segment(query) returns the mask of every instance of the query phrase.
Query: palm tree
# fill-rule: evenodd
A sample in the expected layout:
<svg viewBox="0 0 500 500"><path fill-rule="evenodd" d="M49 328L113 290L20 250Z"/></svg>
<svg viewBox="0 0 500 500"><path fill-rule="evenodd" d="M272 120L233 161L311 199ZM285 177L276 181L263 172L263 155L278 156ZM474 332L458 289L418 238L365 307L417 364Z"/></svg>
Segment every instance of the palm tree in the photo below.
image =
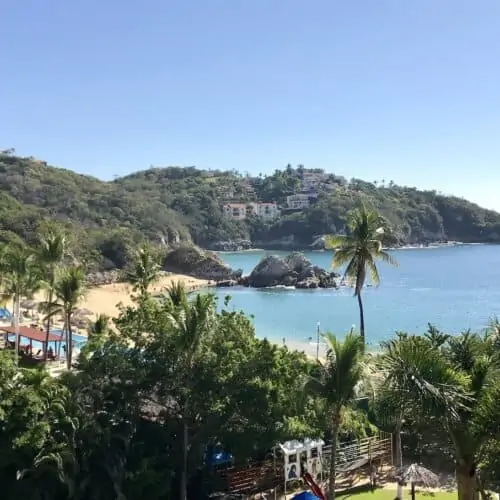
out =
<svg viewBox="0 0 500 500"><path fill-rule="evenodd" d="M328 346L327 356L325 364L318 361L318 374L307 382L307 389L324 400L328 414L328 419L331 426L332 442L329 471L328 499L335 500L335 485L337 446L337 440L342 421L344 411L353 401L356 395L356 389L362 378L363 372L364 344L360 336L351 332L345 338L343 342L338 341L334 335L329 333L324 334L324 338Z"/></svg>
<svg viewBox="0 0 500 500"><path fill-rule="evenodd" d="M465 392L461 390L461 380L444 359L441 353L433 343L424 337L401 335L397 338L382 344L383 350L382 355L377 358L377 364L382 375L377 397L380 410L379 419L388 423L393 427L395 439L395 461L398 468L403 467L402 458L401 433L405 419L410 417L423 419L446 413L452 420L457 418L459 409L466 401ZM398 482L397 498L402 499L402 484Z"/></svg>
<svg viewBox="0 0 500 500"><path fill-rule="evenodd" d="M133 285L133 291L139 291L141 296L145 296L148 292L149 287L158 281L160 277L161 267L159 263L159 260L150 246L143 246L135 253L132 269L126 273L127 281Z"/></svg>
<svg viewBox="0 0 500 500"><path fill-rule="evenodd" d="M19 341L20 303L22 297L26 297L31 298L37 290L41 287L42 279L41 272L36 263L35 255L30 250L25 247L9 246L4 253L0 263L1 267L0 272L4 278L3 290L6 295L12 298L13 304L14 325L16 330L16 336L15 340L16 354L18 353Z"/></svg>
<svg viewBox="0 0 500 500"><path fill-rule="evenodd" d="M167 318L173 333L177 338L177 344L180 354L179 367L185 394L189 394L194 366L197 356L203 355L203 345L213 330L216 313L215 298L209 294L198 294L191 302L188 298L185 288L180 284L173 284L169 290L165 299L169 311ZM182 428L183 432L182 457L181 495L181 500L187 500L188 463L190 410L188 397L184 397L179 403Z"/></svg>
<svg viewBox="0 0 500 500"><path fill-rule="evenodd" d="M63 234L55 231L50 231L41 241L38 255L40 262L45 267L45 278L47 282L47 303L51 304L53 300L56 277L56 270L62 263L65 256L66 244L66 239ZM47 322L46 327L46 345L48 345L52 315L50 308L46 317ZM47 361L48 351L46 348L44 355L45 362Z"/></svg>
<svg viewBox="0 0 500 500"><path fill-rule="evenodd" d="M354 296L357 297L360 314L360 331L361 337L365 342L365 328L363 306L361 294L365 281L368 272L374 285L378 286L380 278L375 260L381 260L397 266L395 259L388 253L383 250L381 241L387 228L386 220L376 211L366 209L362 203L358 208L351 211L348 216L347 227L349 231L348 235L327 236L325 240L325 247L336 251L331 266L336 267L346 266L343 276L354 284Z"/></svg>
<svg viewBox="0 0 500 500"><path fill-rule="evenodd" d="M63 271L57 279L54 289L55 296L58 302L47 304L48 309L46 313L55 314L62 314L64 317L64 329L66 337L66 348L67 368L71 370L72 362L72 318L79 303L84 296L86 290L85 285L85 275L83 269L79 267L72 267Z"/></svg>

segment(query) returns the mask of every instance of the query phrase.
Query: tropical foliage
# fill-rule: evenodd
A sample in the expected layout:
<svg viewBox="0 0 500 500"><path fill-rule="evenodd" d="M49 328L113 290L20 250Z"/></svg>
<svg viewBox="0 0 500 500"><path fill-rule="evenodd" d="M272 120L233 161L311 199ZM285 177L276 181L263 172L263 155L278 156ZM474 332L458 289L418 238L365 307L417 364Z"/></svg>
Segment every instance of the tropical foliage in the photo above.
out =
<svg viewBox="0 0 500 500"><path fill-rule="evenodd" d="M74 252L100 268L125 268L131 253L146 241L170 244L180 241L192 241L201 246L207 247L222 241L251 240L262 247L276 245L276 241L289 239L292 234L295 246L308 247L319 235L341 233L347 224L347 213L361 201L376 208L390 222L393 229L389 243L396 244L449 240L472 241L500 241L500 215L458 198L445 196L434 191L420 191L414 188L398 186L391 182L367 182L326 174L322 171L288 167L266 176L241 175L236 172L209 171L188 167L150 168L110 182L105 182L67 170L55 168L33 158L21 158L8 151L0 154L0 242L17 243L23 240L30 245L36 243L43 219L55 220L79 242ZM286 207L286 196L297 193L306 174L320 175L323 183L316 187L312 207L300 212L283 212L279 220L267 223L252 217L247 221L235 221L225 218L221 208L224 202L273 201Z"/></svg>
<svg viewBox="0 0 500 500"><path fill-rule="evenodd" d="M358 301L360 316L360 333L364 342L365 339L365 326L362 296L362 291L366 281L367 273L370 277L372 284L377 286L380 282L380 278L376 263L377 259L394 265L398 265L394 258L382 248L382 240L387 231L388 223L377 211L368 210L363 204L349 213L347 225L348 231L347 235L328 236L325 243L327 248L335 250L332 263L333 267L344 267L344 278L351 282L354 287L354 295Z"/></svg>

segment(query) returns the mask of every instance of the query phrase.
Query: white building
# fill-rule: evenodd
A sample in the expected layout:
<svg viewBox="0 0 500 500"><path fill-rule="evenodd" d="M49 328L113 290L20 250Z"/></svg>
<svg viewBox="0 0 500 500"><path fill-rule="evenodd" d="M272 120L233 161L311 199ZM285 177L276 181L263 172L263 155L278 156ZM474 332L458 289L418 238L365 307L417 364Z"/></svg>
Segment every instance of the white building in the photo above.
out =
<svg viewBox="0 0 500 500"><path fill-rule="evenodd" d="M223 212L226 217L238 220L243 220L253 215L257 216L265 220L272 220L280 216L278 205L274 203L248 202L250 203L228 203L223 206Z"/></svg>
<svg viewBox="0 0 500 500"><path fill-rule="evenodd" d="M310 204L310 196L307 194L295 194L293 195L287 196L286 200L288 209L304 209L309 208Z"/></svg>
<svg viewBox="0 0 500 500"><path fill-rule="evenodd" d="M307 191L314 191L322 184L328 179L328 174L312 172L308 171L304 171L301 178L301 189Z"/></svg>

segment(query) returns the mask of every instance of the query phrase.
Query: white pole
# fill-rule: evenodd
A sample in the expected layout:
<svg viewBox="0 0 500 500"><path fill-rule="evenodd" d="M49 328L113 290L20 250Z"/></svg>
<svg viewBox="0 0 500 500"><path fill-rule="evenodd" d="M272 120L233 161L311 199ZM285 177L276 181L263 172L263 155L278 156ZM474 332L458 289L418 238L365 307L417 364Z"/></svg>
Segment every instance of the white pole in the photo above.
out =
<svg viewBox="0 0 500 500"><path fill-rule="evenodd" d="M316 359L319 360L319 352L320 334L320 323L318 320L317 325L317 344L316 355Z"/></svg>

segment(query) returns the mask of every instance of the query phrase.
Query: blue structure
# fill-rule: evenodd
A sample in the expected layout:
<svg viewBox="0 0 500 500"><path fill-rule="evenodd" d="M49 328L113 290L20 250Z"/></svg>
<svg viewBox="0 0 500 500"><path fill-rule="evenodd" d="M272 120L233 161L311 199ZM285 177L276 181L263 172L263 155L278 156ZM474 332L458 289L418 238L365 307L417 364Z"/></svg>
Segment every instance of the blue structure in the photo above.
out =
<svg viewBox="0 0 500 500"><path fill-rule="evenodd" d="M221 447L217 446L208 446L205 455L205 461L206 465L211 466L219 466L229 464L233 461L233 456L229 453L224 451Z"/></svg>
<svg viewBox="0 0 500 500"><path fill-rule="evenodd" d="M10 320L12 317L11 313L5 308L0 308L0 320Z"/></svg>
<svg viewBox="0 0 500 500"><path fill-rule="evenodd" d="M319 497L308 491L305 491L294 496L292 500L320 500Z"/></svg>

